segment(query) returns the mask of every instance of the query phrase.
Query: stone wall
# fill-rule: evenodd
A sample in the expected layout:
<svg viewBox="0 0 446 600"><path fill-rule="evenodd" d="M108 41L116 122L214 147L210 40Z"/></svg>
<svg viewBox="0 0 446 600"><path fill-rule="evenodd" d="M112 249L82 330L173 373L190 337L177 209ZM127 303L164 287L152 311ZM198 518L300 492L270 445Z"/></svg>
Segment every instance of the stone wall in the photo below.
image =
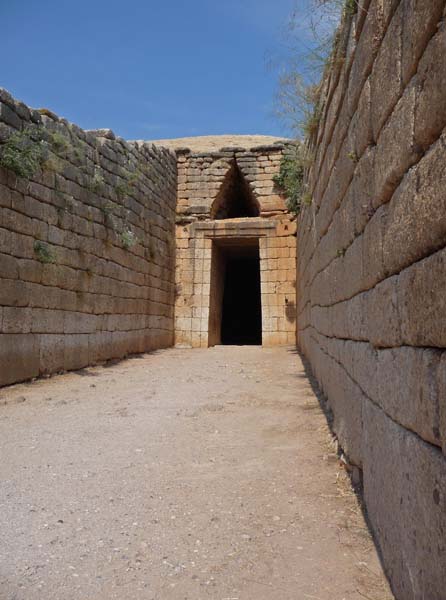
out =
<svg viewBox="0 0 446 600"><path fill-rule="evenodd" d="M30 178L17 176L14 171L0 167L0 386L44 374L83 367L104 360L173 345L174 266L175 254L176 157L170 151L142 143L129 143L115 137L110 130L85 131L46 110L35 111L14 100L5 90L0 90L0 142L4 143L16 132L22 132L19 145L38 148L41 153L38 168ZM16 157L19 166L25 157L19 153ZM38 140L29 139L28 132Z"/></svg>
<svg viewBox="0 0 446 600"><path fill-rule="evenodd" d="M263 345L267 346L296 343L296 222L287 210L285 200L273 179L278 172L286 145L277 142L265 145L224 147L212 151L192 152L188 149L178 149L178 173L177 238L175 335L176 344L197 347L206 347L218 342L218 319L212 309L215 300L214 293L221 297L222 284L217 275L218 250L217 245L231 239L242 244L255 239L259 242L261 281L262 329ZM226 205L232 201L234 169L238 169L246 193L258 212L257 216L242 218L219 218L220 213L225 215ZM246 138L234 136L233 142L240 144Z"/></svg>
<svg viewBox="0 0 446 600"><path fill-rule="evenodd" d="M298 338L334 414L334 428L350 461L362 468L366 503L370 521L382 551L384 563L398 600L443 599L446 568L446 303L445 284L446 262L446 135L446 66L445 0L362 0L357 14L344 27L339 46L346 51L324 80L322 117L311 144L315 159L309 177L313 205L303 208L298 225Z"/></svg>

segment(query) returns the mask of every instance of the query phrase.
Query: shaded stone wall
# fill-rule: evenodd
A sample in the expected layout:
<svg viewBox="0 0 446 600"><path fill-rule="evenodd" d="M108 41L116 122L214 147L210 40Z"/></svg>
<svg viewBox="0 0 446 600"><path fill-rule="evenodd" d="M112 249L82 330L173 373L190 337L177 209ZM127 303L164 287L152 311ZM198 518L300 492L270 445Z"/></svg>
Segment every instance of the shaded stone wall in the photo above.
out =
<svg viewBox="0 0 446 600"><path fill-rule="evenodd" d="M178 150L178 196L176 236L177 240L175 325L176 344L203 347L214 344L219 337L215 330L216 315L211 313L211 307L215 304L212 288L219 297L222 292L221 285L211 265L218 262L218 249L213 256L214 245L230 239L237 240L241 243L249 239L259 239L263 345L295 344L296 330L296 222L287 211L285 201L273 180L274 175L278 173L285 147L282 143L251 147L224 147L218 151L192 152L188 149ZM258 217L214 219L215 210L231 200L232 187L231 180L234 169L238 169L252 203L258 210Z"/></svg>
<svg viewBox="0 0 446 600"><path fill-rule="evenodd" d="M0 168L0 386L43 374L82 367L104 360L173 345L174 269L175 251L174 237L176 194L176 157L170 151L142 143L129 143L117 138L108 130L87 132L47 111L34 111L16 101L4 90L0 90L0 141L4 142L15 132L37 127L42 133L46 160L30 179L19 177L11 170Z"/></svg>
<svg viewBox="0 0 446 600"><path fill-rule="evenodd" d="M345 25L341 39L346 54L324 81L322 118L311 145L316 157L308 178L314 203L302 211L298 226L298 334L300 346L310 363L334 413L334 428L351 462L362 467L367 508L397 599L444 598L446 563L446 308L445 282L446 264L446 197L445 192L446 128L446 32L444 0L362 0L357 14Z"/></svg>

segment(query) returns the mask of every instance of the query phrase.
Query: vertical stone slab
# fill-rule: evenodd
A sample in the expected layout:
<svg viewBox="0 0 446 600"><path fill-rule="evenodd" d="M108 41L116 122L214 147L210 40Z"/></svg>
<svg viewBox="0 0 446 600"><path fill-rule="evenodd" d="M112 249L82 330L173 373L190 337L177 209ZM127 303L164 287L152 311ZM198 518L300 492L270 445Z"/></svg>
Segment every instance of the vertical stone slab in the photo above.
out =
<svg viewBox="0 0 446 600"><path fill-rule="evenodd" d="M8 385L17 381L21 381L35 377L39 374L39 348L37 336L33 334L0 334L0 385Z"/></svg>
<svg viewBox="0 0 446 600"><path fill-rule="evenodd" d="M444 591L444 576L446 568L446 460L440 450L424 442L420 438L391 421L380 409L368 402L364 410L364 487L368 514L383 555L385 567L396 596L405 600L420 600L424 598L440 599Z"/></svg>

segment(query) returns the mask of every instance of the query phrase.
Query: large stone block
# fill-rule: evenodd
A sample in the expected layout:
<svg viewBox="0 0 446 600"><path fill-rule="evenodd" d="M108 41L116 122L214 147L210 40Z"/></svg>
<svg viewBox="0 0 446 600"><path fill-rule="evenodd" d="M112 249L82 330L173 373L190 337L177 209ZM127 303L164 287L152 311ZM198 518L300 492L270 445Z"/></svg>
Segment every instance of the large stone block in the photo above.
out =
<svg viewBox="0 0 446 600"><path fill-rule="evenodd" d="M48 334L63 334L64 330L64 322L66 311L64 310L51 309L37 308L33 308L32 311L31 326L31 330L33 333Z"/></svg>
<svg viewBox="0 0 446 600"><path fill-rule="evenodd" d="M9 208L11 208L11 191L8 186L2 185L0 183L0 207Z"/></svg>
<svg viewBox="0 0 446 600"><path fill-rule="evenodd" d="M64 334L64 347L63 351L64 355L64 369L69 370L74 370L86 367L89 363L89 334Z"/></svg>
<svg viewBox="0 0 446 600"><path fill-rule="evenodd" d="M379 284L372 290L365 295L364 311L365 313L365 326L368 338L375 347L392 347L402 345L401 321L399 309L399 284L398 277L395 276L387 279Z"/></svg>
<svg viewBox="0 0 446 600"><path fill-rule="evenodd" d="M356 49L349 78L347 100L351 115L354 112L364 83L369 75L374 61L380 47L381 41L385 33L385 29L383 9L381 0L378 1L374 0L370 4Z"/></svg>
<svg viewBox="0 0 446 600"><path fill-rule="evenodd" d="M444 575L446 571L446 461L440 450L430 445L394 422L379 408L367 401L364 405L364 422L363 465L365 497L368 515L382 554L387 573L396 597L406 600L421 600L425 599L440 600L444 597Z"/></svg>
<svg viewBox="0 0 446 600"><path fill-rule="evenodd" d="M331 172L330 178L326 189L324 195L316 224L317 233L319 238L326 232L332 220L334 214L343 200L354 174L356 163L352 159L350 154L349 141L345 140L340 150L336 163Z"/></svg>
<svg viewBox="0 0 446 600"><path fill-rule="evenodd" d="M394 421L415 432L425 440L437 446L441 445L441 439L439 417L441 398L437 378L437 372L440 367L441 352L435 350L405 346L398 348L387 349L378 351L375 369L377 390L369 394Z"/></svg>
<svg viewBox="0 0 446 600"><path fill-rule="evenodd" d="M32 378L39 374L39 348L36 336L28 334L0 334L0 386L6 385Z"/></svg>
<svg viewBox="0 0 446 600"><path fill-rule="evenodd" d="M51 334L38 335L39 347L39 370L40 374L49 374L64 370L66 369L64 351L65 343L63 335Z"/></svg>
<svg viewBox="0 0 446 600"><path fill-rule="evenodd" d="M415 84L411 84L406 89L386 124L381 131L375 153L375 188L374 207L376 208L389 200L406 172L422 156L422 150L415 140L414 133L417 90Z"/></svg>
<svg viewBox="0 0 446 600"><path fill-rule="evenodd" d="M12 244L13 236L10 231L4 228L0 227L0 252L5 253L11 253L12 251Z"/></svg>
<svg viewBox="0 0 446 600"><path fill-rule="evenodd" d="M16 112L9 107L6 103L0 102L0 120L8 125L20 130L22 127L22 121L16 113Z"/></svg>
<svg viewBox="0 0 446 600"><path fill-rule="evenodd" d="M0 305L9 306L28 306L30 299L30 286L24 282L17 279L5 279L1 281L0 288Z"/></svg>
<svg viewBox="0 0 446 600"><path fill-rule="evenodd" d="M356 340L368 340L367 321L366 317L367 303L367 293L359 294L350 300L346 305L348 317L348 327L347 331L350 338Z"/></svg>
<svg viewBox="0 0 446 600"><path fill-rule="evenodd" d="M319 377L333 413L333 428L340 441L341 446L351 462L358 465L362 464L362 408L364 396L361 390L350 377L342 366L327 354L324 353L320 362L321 373Z"/></svg>
<svg viewBox="0 0 446 600"><path fill-rule="evenodd" d="M398 303L400 315L402 338L405 344L417 346L446 347L446 298L444 286L444 278L446 270L446 250L442 250L406 269L399 275L398 292Z"/></svg>
<svg viewBox="0 0 446 600"><path fill-rule="evenodd" d="M444 0L414 0L407 0L401 3L404 9L403 34L402 63L403 83L407 84L410 79L415 73L418 66L418 62L430 39L435 32L439 21L441 20L445 3ZM440 68L440 62L436 65Z"/></svg>
<svg viewBox="0 0 446 600"><path fill-rule="evenodd" d="M1 325L1 333L21 333L25 334L31 332L32 314L30 308L12 307L5 306L3 309L3 319Z"/></svg>
<svg viewBox="0 0 446 600"><path fill-rule="evenodd" d="M380 378L377 374L378 362L378 355L376 350L371 344L357 341L346 341L344 345L344 352L342 357L342 361L352 378L359 386L366 396L371 398L376 399L378 395L380 387ZM346 355L350 361L346 361Z"/></svg>
<svg viewBox="0 0 446 600"><path fill-rule="evenodd" d="M363 234L362 252L363 276L363 289L370 289L378 282L386 277L386 271L384 265L383 248L386 229L387 217L387 204L378 209L368 223Z"/></svg>
<svg viewBox="0 0 446 600"><path fill-rule="evenodd" d="M337 267L333 272L333 280L332 284L335 288L335 301L337 302L351 298L362 291L364 278L363 249L364 239L359 235L348 248L344 255L339 257L332 265Z"/></svg>
<svg viewBox="0 0 446 600"><path fill-rule="evenodd" d="M35 232L35 225L32 219L21 213L7 208L3 208L0 215L0 225L4 228L30 236L34 236ZM47 229L47 224L42 223L43 227Z"/></svg>
<svg viewBox="0 0 446 600"><path fill-rule="evenodd" d="M353 157L360 158L363 154L368 146L373 143L373 137L371 105L371 87L369 78L365 83L359 99L358 106L350 124L348 133L349 139L349 147Z"/></svg>
<svg viewBox="0 0 446 600"><path fill-rule="evenodd" d="M18 275L18 262L16 258L12 256L5 254L0 254L0 278L11 279L17 279Z"/></svg>
<svg viewBox="0 0 446 600"><path fill-rule="evenodd" d="M446 172L444 168L446 153L445 145L446 139L443 135L439 140L417 165L412 168L408 173L394 195L389 205L383 250L385 269L390 273L397 272L444 246L446 235L446 221L444 217L446 210L446 198L444 192L446 185Z"/></svg>
<svg viewBox="0 0 446 600"><path fill-rule="evenodd" d="M403 16L403 2L399 6L393 17L384 37L374 64L371 76L371 116L373 132L373 138L377 140L381 129L391 113L403 90L402 77L402 38Z"/></svg>
<svg viewBox="0 0 446 600"><path fill-rule="evenodd" d="M417 88L417 96L414 126L414 138L421 147L426 148L436 140L446 125L446 99L443 91L446 85L446 68L443 60L446 53L446 24L442 22L437 33L431 40L419 64L415 84ZM430 10L430 4L424 10Z"/></svg>

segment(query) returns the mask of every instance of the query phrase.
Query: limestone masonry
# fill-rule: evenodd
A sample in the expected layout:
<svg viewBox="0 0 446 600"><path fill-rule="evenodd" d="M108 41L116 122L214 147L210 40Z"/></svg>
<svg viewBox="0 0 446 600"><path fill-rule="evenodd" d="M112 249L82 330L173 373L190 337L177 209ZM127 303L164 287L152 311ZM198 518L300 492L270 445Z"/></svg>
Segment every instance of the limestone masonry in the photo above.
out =
<svg viewBox="0 0 446 600"><path fill-rule="evenodd" d="M298 222L298 335L300 347L307 356L333 410L335 430L351 462L362 467L367 510L397 599L407 600L439 600L445 598L446 566L446 325L445 303L446 231L445 129L446 123L446 37L444 0L374 0L360 3L357 15L344 25L345 58L324 78L323 107L318 130L311 144L315 157L309 180L313 200L311 207L304 207Z"/></svg>
<svg viewBox="0 0 446 600"><path fill-rule="evenodd" d="M262 344L269 345L295 343L296 329L295 319L296 301L296 224L287 211L284 199L278 192L272 178L278 173L285 145L279 142L245 148L241 145L245 138L238 138L239 146L229 146L194 154L187 149L178 148L178 188L176 242L177 248L176 271L175 336L177 344L207 347L221 342L222 304L225 271L229 253L253 253L256 244L260 262L260 287ZM242 206L233 206L234 197Z"/></svg>
<svg viewBox="0 0 446 600"><path fill-rule="evenodd" d="M15 132L38 126L47 132L51 147L50 159L29 179L19 177L12 171L0 168L0 386L48 373L79 368L104 360L173 345L174 277L174 237L176 194L176 158L170 151L147 144L125 142L106 130L87 132L47 111L37 112L14 100L5 90L0 90L0 140L5 141Z"/></svg>
<svg viewBox="0 0 446 600"><path fill-rule="evenodd" d="M275 182L283 157L292 150L292 141L262 136L220 136L128 143L107 130L85 131L45 109L33 111L0 88L0 279L0 386L168 346L205 347L220 344L295 345L296 340L322 388L345 459L363 478L366 509L397 600L443 600L446 596L446 139L446 0L358 0L357 10L347 10L337 42L335 59L323 78L317 129L306 143L312 162L306 177L311 202L305 202L298 218L287 210L285 199Z"/></svg>
<svg viewBox="0 0 446 600"><path fill-rule="evenodd" d="M287 143L267 136L220 136L158 142L126 142L107 130L84 131L45 109L36 111L13 99L6 90L0 90L0 142L8 144L19 135L16 145L20 148L12 168L0 167L0 279L0 385L66 370L77 369L109 359L173 345L206 346L221 343L221 329L231 330L239 302L236 296L225 301L223 292L230 262L248 268L247 281L255 282L249 271L258 268L258 298L246 299L246 311L258 313L259 319L239 342L269 345L295 343L296 279L296 225L273 181ZM31 174L23 174L28 149L45 149L45 155ZM240 291L241 301L251 290L246 284ZM239 327L250 320L245 317L239 319ZM183 147L188 142L193 151ZM243 277L233 288L243 284Z"/></svg>

